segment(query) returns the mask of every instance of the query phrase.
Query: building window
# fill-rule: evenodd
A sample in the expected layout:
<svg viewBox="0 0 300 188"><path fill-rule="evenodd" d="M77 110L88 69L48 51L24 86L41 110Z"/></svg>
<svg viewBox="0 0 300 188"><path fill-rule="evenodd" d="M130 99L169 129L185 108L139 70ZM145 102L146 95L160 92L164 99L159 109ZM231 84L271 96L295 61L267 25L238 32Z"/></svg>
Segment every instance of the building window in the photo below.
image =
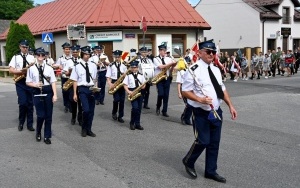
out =
<svg viewBox="0 0 300 188"><path fill-rule="evenodd" d="M282 14L282 24L290 24L291 20L290 13L290 8L288 7L283 7Z"/></svg>
<svg viewBox="0 0 300 188"><path fill-rule="evenodd" d="M176 53L175 53L174 49L179 47L183 56L185 54L186 46L186 34L172 34L172 53L173 57L177 58L181 57Z"/></svg>
<svg viewBox="0 0 300 188"><path fill-rule="evenodd" d="M276 45L275 44L276 40L274 39L268 39L267 42L268 49L266 50L271 50L276 49Z"/></svg>
<svg viewBox="0 0 300 188"><path fill-rule="evenodd" d="M155 46L155 35L153 34L145 34L145 40L143 40L143 34L138 34L138 49L142 48L144 45L145 42L145 47L149 48L147 49L152 49L152 54L155 54L156 49Z"/></svg>

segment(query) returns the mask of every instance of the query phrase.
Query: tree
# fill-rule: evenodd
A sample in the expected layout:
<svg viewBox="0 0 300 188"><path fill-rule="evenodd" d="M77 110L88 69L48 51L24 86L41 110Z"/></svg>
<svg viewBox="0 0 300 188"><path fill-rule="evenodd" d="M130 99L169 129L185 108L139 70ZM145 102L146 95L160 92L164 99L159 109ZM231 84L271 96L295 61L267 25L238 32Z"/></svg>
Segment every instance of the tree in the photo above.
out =
<svg viewBox="0 0 300 188"><path fill-rule="evenodd" d="M17 20L25 11L34 7L33 2L34 4L33 0L0 0L0 19L13 20Z"/></svg>
<svg viewBox="0 0 300 188"><path fill-rule="evenodd" d="M10 24L9 32L8 33L6 43L6 58L7 62L10 62L11 58L20 51L19 46L19 42L23 39L25 39L29 41L29 45L34 48L35 44L35 40L34 37L30 31L28 25L24 24L24 25L16 23L13 22L13 20Z"/></svg>

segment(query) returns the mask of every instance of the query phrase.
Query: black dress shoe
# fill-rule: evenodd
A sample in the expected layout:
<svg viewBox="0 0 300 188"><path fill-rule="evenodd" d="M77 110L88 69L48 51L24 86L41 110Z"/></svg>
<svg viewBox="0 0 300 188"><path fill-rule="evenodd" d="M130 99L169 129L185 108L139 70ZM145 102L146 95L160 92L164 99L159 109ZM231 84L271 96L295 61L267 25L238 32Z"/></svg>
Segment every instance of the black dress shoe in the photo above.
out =
<svg viewBox="0 0 300 188"><path fill-rule="evenodd" d="M182 113L181 117L181 121L182 125L185 125L186 124L184 119L184 115Z"/></svg>
<svg viewBox="0 0 300 188"><path fill-rule="evenodd" d="M124 123L124 120L122 118L118 118L118 120L120 123Z"/></svg>
<svg viewBox="0 0 300 188"><path fill-rule="evenodd" d="M75 119L71 119L71 125L75 125L76 120Z"/></svg>
<svg viewBox="0 0 300 188"><path fill-rule="evenodd" d="M144 128L140 125L135 127L137 128L136 129L140 130L144 130Z"/></svg>
<svg viewBox="0 0 300 188"><path fill-rule="evenodd" d="M21 131L23 130L23 125L20 124L18 127L18 130Z"/></svg>
<svg viewBox="0 0 300 188"><path fill-rule="evenodd" d="M205 174L205 178L211 179L217 181L217 182L226 183L226 179L223 177L217 174L215 175L211 175Z"/></svg>
<svg viewBox="0 0 300 188"><path fill-rule="evenodd" d="M87 135L92 137L96 137L96 134L91 131L90 131L86 133L88 134Z"/></svg>
<svg viewBox="0 0 300 188"><path fill-rule="evenodd" d="M66 113L70 110L66 107L64 109L65 114Z"/></svg>
<svg viewBox="0 0 300 188"><path fill-rule="evenodd" d="M84 129L82 129L81 135L82 137L86 137L87 135L87 131Z"/></svg>
<svg viewBox="0 0 300 188"><path fill-rule="evenodd" d="M197 174L194 168L191 168L187 166L185 162L184 163L185 157L182 161L185 167L186 171L193 179L197 178Z"/></svg>
<svg viewBox="0 0 300 188"><path fill-rule="evenodd" d="M36 130L32 127L28 127L26 128L30 131L34 131Z"/></svg>
<svg viewBox="0 0 300 188"><path fill-rule="evenodd" d="M156 113L159 117L160 113L160 109L158 108L156 108Z"/></svg>
<svg viewBox="0 0 300 188"><path fill-rule="evenodd" d="M96 101L96 105L99 105L101 103L98 101Z"/></svg>
<svg viewBox="0 0 300 188"><path fill-rule="evenodd" d="M104 105L104 102L100 102L101 105Z"/></svg>
<svg viewBox="0 0 300 188"><path fill-rule="evenodd" d="M147 106L145 106L142 108L149 109L151 108Z"/></svg>
<svg viewBox="0 0 300 188"><path fill-rule="evenodd" d="M130 128L131 130L135 130L135 125L132 123L130 123Z"/></svg>
<svg viewBox="0 0 300 188"><path fill-rule="evenodd" d="M37 133L36 136L36 141L39 142L41 141L41 133Z"/></svg>
<svg viewBox="0 0 300 188"><path fill-rule="evenodd" d="M116 114L112 114L112 118L115 120L117 120L118 119Z"/></svg>
<svg viewBox="0 0 300 188"><path fill-rule="evenodd" d="M166 112L164 113L163 111L162 115L165 117L169 117L169 116Z"/></svg>
<svg viewBox="0 0 300 188"><path fill-rule="evenodd" d="M51 142L50 138L45 138L44 141L47 145L51 144Z"/></svg>

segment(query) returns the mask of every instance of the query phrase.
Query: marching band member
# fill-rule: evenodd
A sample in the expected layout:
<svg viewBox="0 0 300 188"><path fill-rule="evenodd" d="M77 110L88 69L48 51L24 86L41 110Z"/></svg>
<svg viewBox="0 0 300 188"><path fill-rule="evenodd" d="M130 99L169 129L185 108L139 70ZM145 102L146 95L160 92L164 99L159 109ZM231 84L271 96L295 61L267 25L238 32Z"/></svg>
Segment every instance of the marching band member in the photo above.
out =
<svg viewBox="0 0 300 188"><path fill-rule="evenodd" d="M145 82L145 79L143 75L138 72L138 67L139 61L135 61L132 61L130 65L131 69L131 74L126 75L126 76L123 81L125 91L129 94L127 95L131 95L133 91ZM145 129L141 126L140 122L141 112L143 97L141 96L131 101L132 109L131 108L130 128L131 130L135 130L136 129L141 130ZM146 87L144 86L143 86L142 89Z"/></svg>
<svg viewBox="0 0 300 188"><path fill-rule="evenodd" d="M151 65L153 68L154 70L154 66L152 61L147 55L147 47L143 47L139 49L139 51L141 54L141 56L139 60L140 60L140 67L141 69L144 64ZM145 88L140 92L142 92L143 100L143 108L148 109L150 109L148 105L149 98L150 94L150 89L151 83L149 82L147 82ZM141 70L140 71L141 73Z"/></svg>
<svg viewBox="0 0 300 188"><path fill-rule="evenodd" d="M272 75L272 77L275 77L276 68L276 64L279 58L277 56L275 49L273 49L271 55L270 54L271 61L270 68Z"/></svg>
<svg viewBox="0 0 300 188"><path fill-rule="evenodd" d="M178 97L183 100L185 104L185 108L181 116L181 123L184 125L192 125L191 121L190 121L192 114L192 108L187 102L187 98L183 97L182 94L182 85L184 77L185 74L188 67L186 67L186 69L180 70L178 70L177 75L176 81L177 85ZM189 56L187 56L184 58L188 65L189 67L191 63L191 60Z"/></svg>
<svg viewBox="0 0 300 188"><path fill-rule="evenodd" d="M255 68L256 68L257 73L258 75L257 79L260 79L260 76L262 76L263 62L264 57L262 52L259 52L258 59L258 63Z"/></svg>
<svg viewBox="0 0 300 188"><path fill-rule="evenodd" d="M48 51L45 51L45 62L52 67L52 66L54 63L54 61L50 56Z"/></svg>
<svg viewBox="0 0 300 188"><path fill-rule="evenodd" d="M89 61L91 53L91 49L89 46L85 46L81 48L81 59L79 59L77 64L74 67L71 74L70 79L74 81L73 86L74 94L73 98L75 102L78 102L78 97L80 98L82 106L82 112L83 110L82 117L82 130L81 135L82 137L86 137L87 135L92 137L96 137L96 134L93 133L91 129L94 116L95 102L94 94L92 90L90 88L95 85L93 80L97 79L96 78L97 72L97 66L93 62Z"/></svg>
<svg viewBox="0 0 300 188"><path fill-rule="evenodd" d="M197 178L197 174L194 167L195 162L204 150L206 148L205 169L205 177L220 182L225 183L226 179L216 173L219 147L221 137L222 121L222 111L220 107L222 100L224 100L228 106L233 120L237 118L237 113L233 105L222 81L221 73L217 67L213 66L213 61L216 50L215 44L210 40L198 44L200 49L198 52L201 58L190 68L191 72L190 71L186 73L182 86L182 95L188 99L188 103L193 107L193 126L196 139L186 156L183 159L183 163L188 174L193 178ZM221 120L210 116L211 104L219 115Z"/></svg>
<svg viewBox="0 0 300 188"><path fill-rule="evenodd" d="M152 53L152 49L148 49L147 51L148 51L147 57L153 62L154 56Z"/></svg>
<svg viewBox="0 0 300 188"><path fill-rule="evenodd" d="M80 98L77 98L77 103L73 98L74 94L74 90L72 86L71 86L68 91L69 93L69 98L72 116L71 120L71 124L74 125L75 125L76 120L76 116L77 116L77 120L79 123L79 125L82 125L82 107ZM80 45L75 45L71 47L72 54L72 58L68 60L66 65L64 69L66 75L69 76L71 75L72 71L74 68L80 61L79 53L80 49ZM77 96L78 94L78 88L77 90ZM78 110L78 115L77 113Z"/></svg>
<svg viewBox="0 0 300 188"><path fill-rule="evenodd" d="M106 54L102 51L104 50L102 46L98 46L100 47L96 49L99 56L98 57L98 74L97 72L98 81L97 83L99 88L101 88L100 92L95 93L96 105L100 105L98 104L104 105L105 92L106 82L106 77L107 67L109 64L110 63L108 58Z"/></svg>
<svg viewBox="0 0 300 188"><path fill-rule="evenodd" d="M280 62L280 57L282 54L281 47L277 47L277 54L276 52L277 60L276 66L278 73L277 71L277 75L281 75Z"/></svg>
<svg viewBox="0 0 300 188"><path fill-rule="evenodd" d="M232 64L230 70L234 76L234 82L237 82L239 77L239 73L240 69L237 60L236 62L236 57L238 56L235 52L235 55L232 55L231 58Z"/></svg>
<svg viewBox="0 0 300 188"><path fill-rule="evenodd" d="M156 108L156 114L159 115L160 113L160 108L162 104L162 100L163 102L162 116L169 117L169 115L167 114L170 85L172 81L170 77L172 73L168 69L166 73L167 74L167 78L157 83L157 92L158 92ZM163 44L159 46L158 45L159 51L159 55L155 57L153 61L155 70L155 75L159 74L162 70L166 68L171 64L173 64L170 66L174 66L177 63L170 58L171 57L166 57L166 49L167 47ZM169 69L172 69L172 67L169 67Z"/></svg>
<svg viewBox="0 0 300 188"><path fill-rule="evenodd" d="M114 50L113 53L115 60L115 61L110 64L107 68L106 79L107 77L107 83L109 84L109 88L112 89L114 86L114 84L121 76L123 74L127 71L127 67L122 63L121 62L122 51L118 50ZM114 120L118 120L120 123L124 123L123 117L124 115L124 107L125 95L125 91L123 87L119 89L113 94L113 104L112 117ZM117 114L117 110L118 112L118 117Z"/></svg>
<svg viewBox="0 0 300 188"><path fill-rule="evenodd" d="M33 88L33 95L37 95L42 93L47 95L45 96L33 96L34 104L36 111L37 118L36 135L36 139L39 143L41 140L41 130L44 123L44 142L47 144L51 144L51 140L50 140L52 132L51 129L52 123L53 107L53 103L57 101L56 82L56 78L52 67L46 64L44 60L45 56L45 50L42 48L37 48L35 52L36 58L37 63L33 66L28 69L28 75L26 79L26 83L28 86Z"/></svg>
<svg viewBox="0 0 300 188"><path fill-rule="evenodd" d="M16 75L17 76L22 76L23 78L18 81L17 80L15 84L16 86L16 90L18 98L19 110L19 115L18 120L19 118L18 130L21 131L23 130L23 126L25 122L26 118L27 120L27 129L30 131L34 131L33 124L33 112L32 89L26 85L26 78L25 76L27 71L26 66L27 66L34 61L34 57L33 56L28 54L28 50L29 44L28 40L24 40L26 39L20 41L19 45L20 51L21 52L13 56L9 64L9 72Z"/></svg>
<svg viewBox="0 0 300 188"><path fill-rule="evenodd" d="M72 57L70 53L70 51L71 45L69 43L65 42L62 46L64 54L60 57L58 59L54 67L56 67L58 66L62 71L66 65L67 61ZM64 107L64 112L66 113L68 112L70 108L69 99L69 95L68 91L66 91L62 90L63 102L65 109ZM64 84L68 79L68 77L64 74L66 73L62 72L61 77L61 86L62 88Z"/></svg>
<svg viewBox="0 0 300 188"><path fill-rule="evenodd" d="M34 50L35 52L34 48L29 47L28 50L28 54L34 56Z"/></svg>

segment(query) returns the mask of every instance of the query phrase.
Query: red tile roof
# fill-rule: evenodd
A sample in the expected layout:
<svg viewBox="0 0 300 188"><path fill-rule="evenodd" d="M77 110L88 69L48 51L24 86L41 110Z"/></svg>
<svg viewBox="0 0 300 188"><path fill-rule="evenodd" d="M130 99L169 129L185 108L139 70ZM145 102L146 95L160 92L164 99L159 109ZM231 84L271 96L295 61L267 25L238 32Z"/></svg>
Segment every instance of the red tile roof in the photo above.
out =
<svg viewBox="0 0 300 188"><path fill-rule="evenodd" d="M65 31L68 24L77 24L81 23L85 24L87 28L139 28L139 24L142 16L145 16L148 28L174 27L179 28L191 28L210 29L210 26L186 0L56 0L56 1L44 4L27 11L16 21L19 23L24 24L28 24L29 28L34 35L40 34L44 32L54 32ZM7 31L0 35L0 39L6 39Z"/></svg>

